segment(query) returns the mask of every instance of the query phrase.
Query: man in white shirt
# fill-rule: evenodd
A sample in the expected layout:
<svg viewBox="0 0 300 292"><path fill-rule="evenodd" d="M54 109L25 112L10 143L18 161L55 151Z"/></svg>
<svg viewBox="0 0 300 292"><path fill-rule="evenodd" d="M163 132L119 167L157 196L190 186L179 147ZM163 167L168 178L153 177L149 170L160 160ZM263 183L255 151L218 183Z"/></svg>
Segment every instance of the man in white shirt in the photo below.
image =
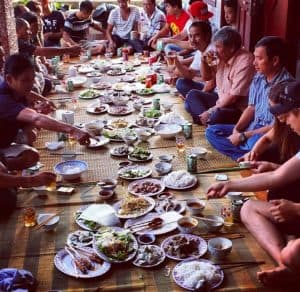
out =
<svg viewBox="0 0 300 292"><path fill-rule="evenodd" d="M183 65L176 57L175 64L178 75L184 77L177 80L176 87L180 94L185 97L190 90L195 89L206 91L211 91L214 87L214 82L207 81L206 83L193 81L194 78L201 75L200 71L201 59L203 53L208 50L211 50L211 39L212 33L210 24L207 22L199 21L191 24L189 31L189 43L193 49L197 50L192 63L189 67Z"/></svg>

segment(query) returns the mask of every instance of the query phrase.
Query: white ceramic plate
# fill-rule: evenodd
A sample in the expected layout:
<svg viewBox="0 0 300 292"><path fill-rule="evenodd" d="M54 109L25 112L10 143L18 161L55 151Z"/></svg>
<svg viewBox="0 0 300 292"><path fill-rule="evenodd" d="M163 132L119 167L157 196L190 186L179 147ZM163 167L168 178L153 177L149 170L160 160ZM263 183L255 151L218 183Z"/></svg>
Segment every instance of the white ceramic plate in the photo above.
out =
<svg viewBox="0 0 300 292"><path fill-rule="evenodd" d="M102 73L101 73L97 71L92 71L86 74L87 77L98 77L102 76Z"/></svg>
<svg viewBox="0 0 300 292"><path fill-rule="evenodd" d="M69 254L63 249L62 249L57 252L57 253L54 258L54 263L57 269L63 273L69 276L77 278L88 279L98 277L108 272L111 267L110 263L105 261L101 264L93 262L95 269L93 270L88 270L87 274L83 274L77 269L78 272L75 272L73 260ZM95 251L91 248L86 248L91 251Z"/></svg>
<svg viewBox="0 0 300 292"><path fill-rule="evenodd" d="M105 254L101 251L100 250L96 244L96 234L94 235L93 246L94 250L97 254L100 257L106 261L113 263L122 263L127 262L134 258L136 254L138 247L138 243L134 235L133 234L129 234L132 240L132 250L124 260L119 260L108 257L109 256ZM125 229L118 227L107 227L109 228L113 231L118 232L122 231Z"/></svg>
<svg viewBox="0 0 300 292"><path fill-rule="evenodd" d="M109 70L107 73L107 75L114 76L124 75L126 72L126 70L122 69L118 70L120 69L111 69L113 70Z"/></svg>
<svg viewBox="0 0 300 292"><path fill-rule="evenodd" d="M151 152L150 155L146 158L148 159L141 160L143 159L138 159L134 157L130 156L130 154L129 154L127 159L134 162L145 162L149 161L153 159L153 155Z"/></svg>
<svg viewBox="0 0 300 292"><path fill-rule="evenodd" d="M88 89L81 91L79 94L79 98L82 99L94 99L100 96L101 94L101 92L93 89Z"/></svg>
<svg viewBox="0 0 300 292"><path fill-rule="evenodd" d="M110 150L110 154L113 156L120 157L124 157L128 155L128 151L129 151L128 149L125 154L125 151L124 154L120 154L117 150L117 149L122 147L122 148L126 146L118 146L116 147L115 147Z"/></svg>
<svg viewBox="0 0 300 292"><path fill-rule="evenodd" d="M163 183L159 180L157 179L147 178L135 182L131 182L128 186L128 190L131 194L139 196L154 196L159 194L164 191L165 187ZM159 190L158 190L154 192L137 192L132 189L137 186L142 186L143 184L147 184L149 183L159 185Z"/></svg>
<svg viewBox="0 0 300 292"><path fill-rule="evenodd" d="M155 206L155 201L153 198L141 196L141 197L149 203L149 205L147 208L136 213L128 214L119 214L119 211L123 200L119 201L113 205L113 206L116 211L116 216L122 219L128 219L137 218L143 216L151 211Z"/></svg>
<svg viewBox="0 0 300 292"><path fill-rule="evenodd" d="M130 114L135 110L131 107L125 106L110 106L108 110L108 114L115 116L122 116Z"/></svg>
<svg viewBox="0 0 300 292"><path fill-rule="evenodd" d="M143 268L147 268L154 267L159 265L164 261L166 256L165 255L164 251L162 250L160 246L154 245L144 245L140 246L137 252L136 258L133 260L133 264L136 266ZM151 264L142 264L138 262L137 258L139 255L139 254L143 255L145 253L145 249L148 248L154 249L159 256L155 262Z"/></svg>
<svg viewBox="0 0 300 292"><path fill-rule="evenodd" d="M207 245L206 241L202 238L198 236L190 234L177 234L167 238L162 242L161 246L164 251L165 252L167 257L174 260L181 261L191 259L199 258L205 254L207 250ZM168 252L167 248L171 245L173 241L177 239L178 238L184 238L188 240L196 240L198 243L198 250L196 254L185 257L186 258L181 258Z"/></svg>
<svg viewBox="0 0 300 292"><path fill-rule="evenodd" d="M67 244L74 247L80 247L91 246L93 241L93 234L91 231L83 230L76 230L76 231L69 234L67 238Z"/></svg>
<svg viewBox="0 0 300 292"><path fill-rule="evenodd" d="M100 105L102 106L94 107L88 107L86 110L87 113L98 115L96 114L102 114L106 112L107 112L108 106L106 105Z"/></svg>
<svg viewBox="0 0 300 292"><path fill-rule="evenodd" d="M170 92L171 89L169 85L165 84L156 84L152 86L152 89L157 93L166 93Z"/></svg>
<svg viewBox="0 0 300 292"><path fill-rule="evenodd" d="M171 185L170 182L169 184L167 179L166 179L168 175L164 177L163 176L162 180L167 188L175 190L183 190L188 189L194 187L197 183L197 179L194 175L193 178L192 182L188 185L179 187Z"/></svg>
<svg viewBox="0 0 300 292"><path fill-rule="evenodd" d="M91 84L89 87L93 89L95 89L102 90L111 88L111 84L107 82L101 81L100 82Z"/></svg>
<svg viewBox="0 0 300 292"><path fill-rule="evenodd" d="M220 267L221 266L215 265L212 261L201 259L191 259L193 260L183 261L177 264L174 268L172 274L173 278L177 285L184 289L191 291L196 291L195 287L188 286L184 284L184 280L182 276L178 271L180 267L186 263L192 262L199 263L203 262L204 263L209 264L215 267L216 269L215 275L213 279L208 283L210 288L213 289L218 288L216 287L220 286L224 279L224 274Z"/></svg>
<svg viewBox="0 0 300 292"><path fill-rule="evenodd" d="M97 136L94 138L90 138L90 144L86 146L88 147L86 148L95 149L101 147L109 143L110 141L111 140L107 138L102 136Z"/></svg>
<svg viewBox="0 0 300 292"><path fill-rule="evenodd" d="M160 228L152 229L146 229L136 232L136 234L140 234L149 233L156 235L160 235L168 233L175 230L177 227L177 220L181 218L183 216L178 213L173 211L172 211L161 214L159 214L155 212L151 212L144 216L136 219L129 219L125 222L124 227L124 228L128 228L133 225L138 223L142 223L143 222L148 221L154 218L159 218L163 219L163 224Z"/></svg>
<svg viewBox="0 0 300 292"><path fill-rule="evenodd" d="M173 211L179 213L180 213L184 212L186 208L186 204L185 203L181 201L177 201L176 199L170 199L168 203L170 204L174 204L172 208L172 206L166 209L165 209L167 205L164 205L163 201L158 201L156 202L155 211L160 214L167 212Z"/></svg>
<svg viewBox="0 0 300 292"><path fill-rule="evenodd" d="M95 71L95 69L91 66L87 65L83 65L79 67L78 68L78 72L81 73L85 74L88 73Z"/></svg>
<svg viewBox="0 0 300 292"><path fill-rule="evenodd" d="M133 165L129 165L129 166L122 168L118 171L118 173L119 177L120 177L127 180L134 180L146 178L152 174L152 170L148 167L144 166ZM128 171L133 171L134 173L130 176L126 175L126 172L130 172ZM134 174L138 171L142 171L143 173L144 174L136 175Z"/></svg>

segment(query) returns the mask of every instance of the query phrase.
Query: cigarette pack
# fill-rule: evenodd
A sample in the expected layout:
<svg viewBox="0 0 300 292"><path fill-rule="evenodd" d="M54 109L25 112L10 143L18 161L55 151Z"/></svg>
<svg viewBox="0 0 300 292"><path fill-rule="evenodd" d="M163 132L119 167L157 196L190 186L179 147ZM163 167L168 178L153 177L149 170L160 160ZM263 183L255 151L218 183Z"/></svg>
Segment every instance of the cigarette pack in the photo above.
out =
<svg viewBox="0 0 300 292"><path fill-rule="evenodd" d="M75 188L71 187L66 187L62 186L57 189L57 193L63 195L71 195L75 192Z"/></svg>

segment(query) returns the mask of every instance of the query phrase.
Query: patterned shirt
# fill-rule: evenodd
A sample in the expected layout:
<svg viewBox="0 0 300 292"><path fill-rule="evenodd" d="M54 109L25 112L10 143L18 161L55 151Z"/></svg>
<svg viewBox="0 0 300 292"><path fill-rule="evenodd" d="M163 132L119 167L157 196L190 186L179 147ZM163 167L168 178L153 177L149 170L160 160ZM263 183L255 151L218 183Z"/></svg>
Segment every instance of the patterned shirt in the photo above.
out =
<svg viewBox="0 0 300 292"><path fill-rule="evenodd" d="M130 6L130 12L129 16L127 20L122 19L120 8L118 7L112 10L110 14L107 22L114 27L113 30L113 34L118 36L124 39L129 39L130 35L130 33L134 28L135 23L137 23L140 19L140 13L137 7L133 6Z"/></svg>
<svg viewBox="0 0 300 292"><path fill-rule="evenodd" d="M220 101L225 98L228 94L234 96L240 96L239 100L236 100L235 107L242 110L247 106L248 100L248 95L250 84L253 78L255 71L253 64L253 54L249 52L244 49L239 49L232 58L227 61L227 63L223 62L220 62L217 67L216 80L216 84Z"/></svg>
<svg viewBox="0 0 300 292"><path fill-rule="evenodd" d="M88 32L88 29L92 22L90 18L84 19L85 20L80 20L76 15L76 13L72 13L65 21L64 26L64 30L69 34L73 41L78 42L82 40L85 40Z"/></svg>
<svg viewBox="0 0 300 292"><path fill-rule="evenodd" d="M162 11L161 11L157 8L156 7L153 13L149 18L147 14L144 10L145 9L141 9L140 14L140 25L141 25L140 29L144 34L144 40L148 40L149 39L162 29L166 23L166 18Z"/></svg>
<svg viewBox="0 0 300 292"><path fill-rule="evenodd" d="M268 98L271 87L281 81L287 80L293 78L288 71L284 68L268 83L266 77L262 74L257 73L254 77L250 87L249 94L249 105L254 106L255 110L254 120L251 123L248 128L248 130L252 130L273 124L274 116L270 113L269 108Z"/></svg>

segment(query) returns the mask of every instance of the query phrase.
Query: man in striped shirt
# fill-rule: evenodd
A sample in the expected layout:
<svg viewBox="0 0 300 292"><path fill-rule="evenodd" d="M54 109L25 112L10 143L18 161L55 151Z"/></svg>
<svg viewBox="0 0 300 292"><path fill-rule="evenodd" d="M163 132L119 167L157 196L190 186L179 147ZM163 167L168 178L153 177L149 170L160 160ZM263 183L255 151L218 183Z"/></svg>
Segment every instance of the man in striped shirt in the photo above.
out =
<svg viewBox="0 0 300 292"><path fill-rule="evenodd" d="M78 11L72 14L65 20L64 27L63 39L67 44L72 45L77 45L81 41L86 40L90 26L100 31L103 31L99 24L95 23L92 19L91 16L94 8L92 2L88 0L81 2L80 7ZM96 54L101 52L104 48L100 45L92 48L92 54Z"/></svg>

